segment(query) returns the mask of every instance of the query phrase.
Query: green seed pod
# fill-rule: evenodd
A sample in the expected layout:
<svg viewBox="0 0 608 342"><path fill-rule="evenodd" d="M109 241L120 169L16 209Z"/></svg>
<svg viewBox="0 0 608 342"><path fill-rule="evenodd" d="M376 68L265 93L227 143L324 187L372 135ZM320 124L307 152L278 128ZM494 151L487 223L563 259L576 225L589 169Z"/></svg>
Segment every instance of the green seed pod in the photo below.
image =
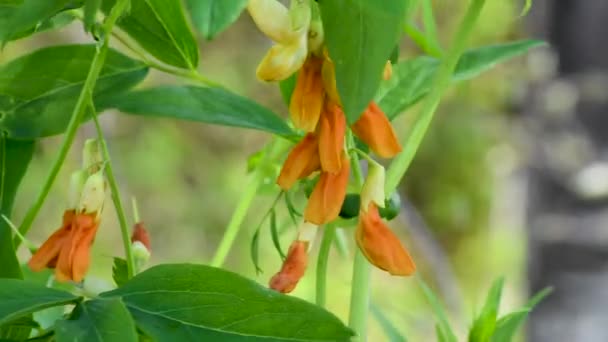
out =
<svg viewBox="0 0 608 342"><path fill-rule="evenodd" d="M352 194L347 194L341 208L339 215L341 218L348 219L356 217L359 215L360 205L360 195L355 193L350 193Z"/></svg>
<svg viewBox="0 0 608 342"><path fill-rule="evenodd" d="M381 217L389 221L395 218L399 214L401 207L400 195L394 192L391 198L385 200L385 204L384 208L379 208L379 213Z"/></svg>

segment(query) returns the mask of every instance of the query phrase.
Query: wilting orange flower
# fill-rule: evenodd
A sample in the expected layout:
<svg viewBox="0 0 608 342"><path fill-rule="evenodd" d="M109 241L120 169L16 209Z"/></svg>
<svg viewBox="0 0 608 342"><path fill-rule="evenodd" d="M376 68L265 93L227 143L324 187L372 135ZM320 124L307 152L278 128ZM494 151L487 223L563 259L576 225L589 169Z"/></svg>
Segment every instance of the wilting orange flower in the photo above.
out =
<svg viewBox="0 0 608 342"><path fill-rule="evenodd" d="M376 103L372 101L364 112L351 128L356 135L362 140L379 156L385 158L390 158L401 152L401 146L392 127L385 114Z"/></svg>
<svg viewBox="0 0 608 342"><path fill-rule="evenodd" d="M309 133L295 146L289 154L285 162L277 179L277 183L282 189L287 190L299 179L305 178L315 171L319 169L320 165L318 150L318 144L317 139L314 134Z"/></svg>
<svg viewBox="0 0 608 342"><path fill-rule="evenodd" d="M289 249L288 254L279 272L272 277L269 283L270 288L283 293L288 293L292 291L304 274L308 263L308 256L307 251L309 242L305 241L296 240L291 245Z"/></svg>
<svg viewBox="0 0 608 342"><path fill-rule="evenodd" d="M290 101L290 110L291 118L296 128L309 132L313 132L317 125L323 105L324 97L323 81L321 75L321 68L324 60L313 55L309 55L301 69L297 77L297 81Z"/></svg>
<svg viewBox="0 0 608 342"><path fill-rule="evenodd" d="M65 281L72 280L76 282L81 282L88 269L90 261L89 251L95 237L99 224L97 213L76 213L75 210L66 210L64 213L62 226L53 234L49 238L38 250L32 257L28 263L29 267L34 271L40 271L46 267L55 268L55 275L58 281Z"/></svg>
<svg viewBox="0 0 608 342"><path fill-rule="evenodd" d="M346 130L346 119L341 107L331 101L327 101L319 122L319 155L322 170L333 173L339 172L342 167L342 155L344 147L344 141Z"/></svg>
<svg viewBox="0 0 608 342"><path fill-rule="evenodd" d="M304 219L309 222L320 225L330 222L338 217L340 210L345 199L350 170L349 161L346 155L343 152L341 161L342 167L337 173L326 172L322 172L321 175L310 196L304 214Z"/></svg>
<svg viewBox="0 0 608 342"><path fill-rule="evenodd" d="M379 214L378 209L375 203L370 202L366 210L361 209L359 223L356 232L356 240L359 247L370 263L381 269L386 271L393 275L405 276L414 274L416 267L411 257L401 244L399 240L382 220Z"/></svg>

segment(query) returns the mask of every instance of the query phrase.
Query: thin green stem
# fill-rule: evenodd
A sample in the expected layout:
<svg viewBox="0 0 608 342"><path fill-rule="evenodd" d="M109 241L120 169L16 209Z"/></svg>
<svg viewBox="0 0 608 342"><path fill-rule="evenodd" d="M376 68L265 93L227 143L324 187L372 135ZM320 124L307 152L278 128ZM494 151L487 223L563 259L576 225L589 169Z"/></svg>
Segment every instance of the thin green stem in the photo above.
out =
<svg viewBox="0 0 608 342"><path fill-rule="evenodd" d="M131 247L131 234L127 222L124 208L121 201L119 188L115 177L109 152L105 138L94 107L91 98L91 102L92 115L102 149L103 157L105 161L105 171L111 191L111 195L118 219L121 231L127 266L127 275L130 280L135 274L135 263L133 253Z"/></svg>
<svg viewBox="0 0 608 342"><path fill-rule="evenodd" d="M371 275L371 265L357 247L355 254L353 269L353 274L351 284L350 310L349 315L349 325L357 334L359 341L365 341L367 330L367 320L369 308ZM358 189L362 187L364 180L361 168L359 157L356 151L351 150L350 156L351 158L351 166ZM349 145L354 147L354 138L349 130L348 137Z"/></svg>
<svg viewBox="0 0 608 342"><path fill-rule="evenodd" d="M450 49L443 60L435 77L432 89L423 103L419 116L411 130L406 140L403 145L404 149L393 161L387 172L385 190L388 195L393 193L410 165L424 137L443 94L449 85L450 80L458 61L464 50L469 36L479 16L485 2L485 0L472 0L462 21Z"/></svg>
<svg viewBox="0 0 608 342"><path fill-rule="evenodd" d="M327 270L328 264L328 260L333 240L335 236L336 228L334 224L328 224L324 229L322 241L318 255L316 273L316 304L325 308L326 298Z"/></svg>
<svg viewBox="0 0 608 342"><path fill-rule="evenodd" d="M64 140L45 182L42 187L36 199L28 210L24 219L19 228L20 233L25 236L31 227L45 200L65 160L76 134L78 128L88 106L88 102L91 97L98 77L104 64L109 46L110 34L116 22L128 6L130 0L119 0L112 8L103 25L103 38L101 44L96 51L84 84L78 98L65 134ZM17 237L14 242L16 249L21 242Z"/></svg>

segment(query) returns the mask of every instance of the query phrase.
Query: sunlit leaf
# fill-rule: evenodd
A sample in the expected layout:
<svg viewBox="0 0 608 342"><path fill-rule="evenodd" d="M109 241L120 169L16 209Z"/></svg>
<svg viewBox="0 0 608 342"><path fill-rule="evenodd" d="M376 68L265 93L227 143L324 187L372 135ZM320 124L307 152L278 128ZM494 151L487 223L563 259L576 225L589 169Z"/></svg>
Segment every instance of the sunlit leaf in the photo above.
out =
<svg viewBox="0 0 608 342"><path fill-rule="evenodd" d="M474 322L469 334L469 342L485 341L489 341L496 327L496 323L500 302L502 290L504 283L504 279L502 278L495 281L487 295L485 303L480 313Z"/></svg>
<svg viewBox="0 0 608 342"><path fill-rule="evenodd" d="M374 96L380 84L383 69L393 50L401 33L407 7L406 1L348 0L319 1L325 36L325 41L331 58L335 66L337 87L349 123L354 123L362 113Z"/></svg>
<svg viewBox="0 0 608 342"><path fill-rule="evenodd" d="M69 318L58 321L55 326L55 337L58 342L86 341L89 342L113 342L117 341L126 342L133 342L138 341L134 322L130 314L123 303L119 298L110 298L106 299L95 299L79 303L74 309Z"/></svg>
<svg viewBox="0 0 608 342"><path fill-rule="evenodd" d="M241 341L245 339L249 341L350 341L352 333L337 317L321 308L297 298L287 296L261 286L254 282L239 275L220 269L201 265L185 264L173 264L156 266L137 275L120 288L100 295L105 298L121 297L126 306L133 316L139 329L156 341Z"/></svg>
<svg viewBox="0 0 608 342"><path fill-rule="evenodd" d="M211 40L237 20L239 16L247 4L247 0L187 0L186 3L193 21L195 27L207 40Z"/></svg>
<svg viewBox="0 0 608 342"><path fill-rule="evenodd" d="M19 139L33 139L62 133L67 126L78 97L86 78L96 49L95 45L61 45L41 49L16 59L0 67L0 114L0 130L7 132L9 137ZM95 103L104 95L123 92L141 81L146 76L148 68L142 63L110 49L94 89L93 96Z"/></svg>
<svg viewBox="0 0 608 342"><path fill-rule="evenodd" d="M116 108L126 113L150 117L163 117L196 121L206 123L260 130L287 136L294 134L287 124L277 115L268 109L247 98L240 96L221 88L186 86L164 86L148 89L135 91L106 98L106 101L98 108Z"/></svg>
<svg viewBox="0 0 608 342"><path fill-rule="evenodd" d="M131 7L128 15L122 17L116 24L148 52L161 61L176 67L188 69L194 69L198 64L198 47L193 35L187 23L181 1L155 0L130 0ZM104 0L101 5L104 12L108 13L117 0Z"/></svg>

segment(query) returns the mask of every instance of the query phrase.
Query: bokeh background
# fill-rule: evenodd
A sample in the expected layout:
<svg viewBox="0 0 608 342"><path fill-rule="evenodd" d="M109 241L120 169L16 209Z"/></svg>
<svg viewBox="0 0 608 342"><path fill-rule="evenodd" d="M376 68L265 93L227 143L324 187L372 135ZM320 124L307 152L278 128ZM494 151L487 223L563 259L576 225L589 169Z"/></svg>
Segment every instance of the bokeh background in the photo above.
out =
<svg viewBox="0 0 608 342"><path fill-rule="evenodd" d="M522 305L532 292L553 284L557 291L533 314L528 336L531 341L602 341L606 334L608 315L591 300L582 304L567 296L578 288L593 292L601 289L601 279L585 278L585 284L559 286L564 279L578 279L580 269L590 265L577 253L561 255L576 237L594 242L599 248L589 262L604 266L607 255L600 242L607 238L582 238L582 232L571 233L590 210L598 216L608 188L605 165L582 174L601 160L602 150L587 140L585 126L577 120L581 82L606 106L606 94L597 85L606 86L606 74L586 83L579 77L575 83L566 78L580 69L571 68L566 76L558 58L569 51L570 62L580 55L562 46L568 42L579 42L574 32L583 31L580 25L598 25L602 21L584 20L586 13L603 13L605 19L608 8L591 9L579 3L604 3L600 1L536 1L528 17L519 17L523 4L517 1L488 1L470 43L471 47L530 37L549 40L554 46L538 49L478 77L450 88L412 166L400 187L405 210L390 224L412 252L421 270L417 276L430 283L447 305L454 328L463 337L482 304L491 282L502 275L506 280L501 312L508 312ZM246 160L270 140L270 135L259 132L164 119L145 119L108 111L101 117L125 204L136 197L141 216L151 234L153 250L151 264L179 262L209 263L245 185L249 182ZM254 77L257 64L271 45L244 12L238 22L209 43L199 36L202 74L286 116L287 110L276 84L261 83ZM412 341L429 341L434 334L434 317L414 278L394 278L374 269L372 303ZM260 264L264 273L257 275L249 254L252 234L274 199L273 178L257 195L224 267L265 284L282 263L272 244L266 223L260 236ZM40 244L59 224L67 199L68 175L79 166L82 142L96 134L89 122L80 129L77 140L28 238ZM96 291L111 287L112 256L122 255L119 230L114 211L109 200L93 251L94 264L86 286ZM332 248L328 278L328 309L347 320L354 246L351 228L339 230L347 248L345 256ZM13 219L19 223L45 178L62 138L55 137L42 140L16 200ZM78 22L61 29L7 45L0 56L2 63L41 46L89 41ZM468 1L434 1L441 43L448 45ZM313 302L317 245L313 248L308 273L293 294ZM296 234L284 209L278 209L279 226L286 227L280 239L285 249ZM183 81L152 70L142 87ZM414 107L393 122L402 137L406 132L418 108ZM370 341L388 340L378 322L370 315ZM420 54L420 50L404 37L401 59ZM594 193L590 209L573 212L563 208L587 208L587 198L576 190ZM579 52L591 54L588 61L579 63L584 70L595 61L592 52ZM567 264L571 273L559 275L560 261ZM599 32L589 29L584 39L592 39ZM593 222L587 223L600 233L604 227ZM23 247L19 255L26 261L30 254ZM565 197L583 196L574 205ZM117 42L114 47L128 54Z"/></svg>

